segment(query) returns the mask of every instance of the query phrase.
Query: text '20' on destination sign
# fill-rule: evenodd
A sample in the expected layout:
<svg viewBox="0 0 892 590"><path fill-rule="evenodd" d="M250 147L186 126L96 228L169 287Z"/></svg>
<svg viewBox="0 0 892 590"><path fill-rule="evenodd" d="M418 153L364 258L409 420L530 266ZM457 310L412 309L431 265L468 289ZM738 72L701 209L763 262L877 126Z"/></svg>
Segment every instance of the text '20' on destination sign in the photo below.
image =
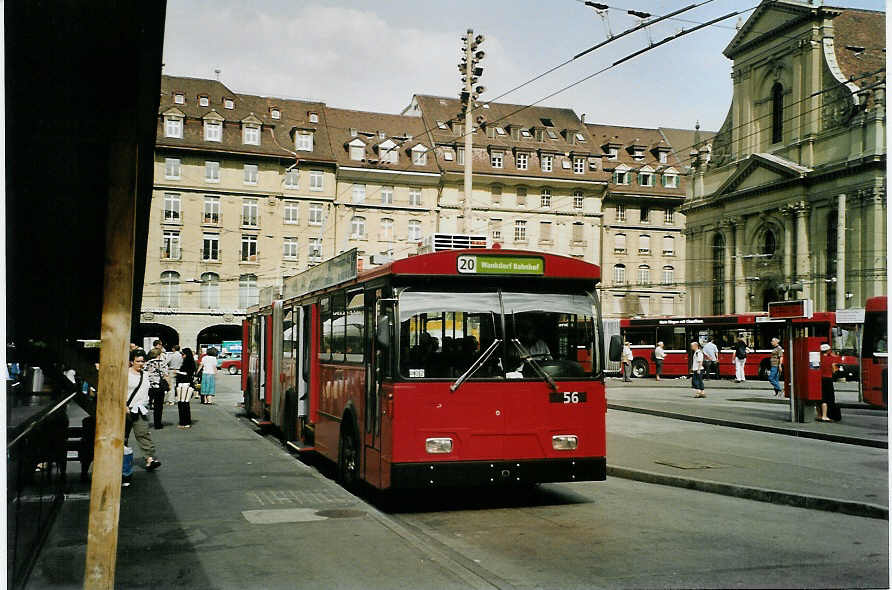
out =
<svg viewBox="0 0 892 590"><path fill-rule="evenodd" d="M460 274L489 274L512 275L544 275L544 260L536 257L522 257L479 255L460 255L457 259L457 269Z"/></svg>

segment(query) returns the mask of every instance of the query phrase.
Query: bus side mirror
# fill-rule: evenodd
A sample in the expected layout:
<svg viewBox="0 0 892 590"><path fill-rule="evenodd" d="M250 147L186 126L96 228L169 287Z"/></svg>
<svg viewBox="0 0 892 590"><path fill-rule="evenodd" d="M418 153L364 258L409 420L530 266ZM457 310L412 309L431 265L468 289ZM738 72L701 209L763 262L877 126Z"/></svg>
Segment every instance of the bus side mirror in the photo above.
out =
<svg viewBox="0 0 892 590"><path fill-rule="evenodd" d="M620 335L613 335L610 340L609 347L609 354L608 354L610 362L619 362L621 359L623 345L623 341Z"/></svg>

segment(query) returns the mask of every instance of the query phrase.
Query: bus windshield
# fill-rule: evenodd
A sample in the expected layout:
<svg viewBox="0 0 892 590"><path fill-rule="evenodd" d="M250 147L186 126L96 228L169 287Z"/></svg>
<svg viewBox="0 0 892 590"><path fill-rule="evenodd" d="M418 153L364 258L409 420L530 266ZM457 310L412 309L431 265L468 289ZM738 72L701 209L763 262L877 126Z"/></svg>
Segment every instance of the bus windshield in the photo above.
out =
<svg viewBox="0 0 892 590"><path fill-rule="evenodd" d="M442 292L405 290L399 296L399 318L400 330L399 363L401 376L410 379L454 379L460 376L498 339L501 344L485 363L473 372L472 379L540 379L541 369L554 379L591 379L600 374L600 329L595 298L589 294L502 292ZM531 365L530 358L539 365L538 369Z"/></svg>

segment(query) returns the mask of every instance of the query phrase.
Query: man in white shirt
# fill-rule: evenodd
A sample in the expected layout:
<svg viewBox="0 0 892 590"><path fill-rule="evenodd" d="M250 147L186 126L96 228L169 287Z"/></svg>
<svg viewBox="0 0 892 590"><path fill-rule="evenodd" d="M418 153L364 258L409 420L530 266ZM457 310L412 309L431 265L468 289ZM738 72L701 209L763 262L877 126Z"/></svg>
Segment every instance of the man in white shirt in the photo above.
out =
<svg viewBox="0 0 892 590"><path fill-rule="evenodd" d="M719 352L712 336L710 336L703 348L704 362L704 371L705 377L709 377L713 374L715 378L719 378L718 365L718 356Z"/></svg>
<svg viewBox="0 0 892 590"><path fill-rule="evenodd" d="M183 356L180 351L180 345L173 345L171 352L166 353L165 357L167 370L165 378L168 383L169 387L165 395L165 403L168 405L174 405L176 386L176 376L183 363Z"/></svg>

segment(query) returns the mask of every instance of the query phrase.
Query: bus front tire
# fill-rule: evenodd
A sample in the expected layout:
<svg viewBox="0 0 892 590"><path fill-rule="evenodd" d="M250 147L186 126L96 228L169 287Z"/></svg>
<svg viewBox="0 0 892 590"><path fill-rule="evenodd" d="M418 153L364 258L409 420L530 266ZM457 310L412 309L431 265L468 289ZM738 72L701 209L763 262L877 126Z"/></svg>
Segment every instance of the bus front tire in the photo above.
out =
<svg viewBox="0 0 892 590"><path fill-rule="evenodd" d="M643 378L648 376L649 371L649 367L647 362L640 358L638 359L634 359L631 366L631 371L632 375L636 378Z"/></svg>
<svg viewBox="0 0 892 590"><path fill-rule="evenodd" d="M341 431L339 444L338 461L338 480L345 489L354 490L357 486L359 479L359 452L356 435L354 433L352 428L345 424Z"/></svg>

